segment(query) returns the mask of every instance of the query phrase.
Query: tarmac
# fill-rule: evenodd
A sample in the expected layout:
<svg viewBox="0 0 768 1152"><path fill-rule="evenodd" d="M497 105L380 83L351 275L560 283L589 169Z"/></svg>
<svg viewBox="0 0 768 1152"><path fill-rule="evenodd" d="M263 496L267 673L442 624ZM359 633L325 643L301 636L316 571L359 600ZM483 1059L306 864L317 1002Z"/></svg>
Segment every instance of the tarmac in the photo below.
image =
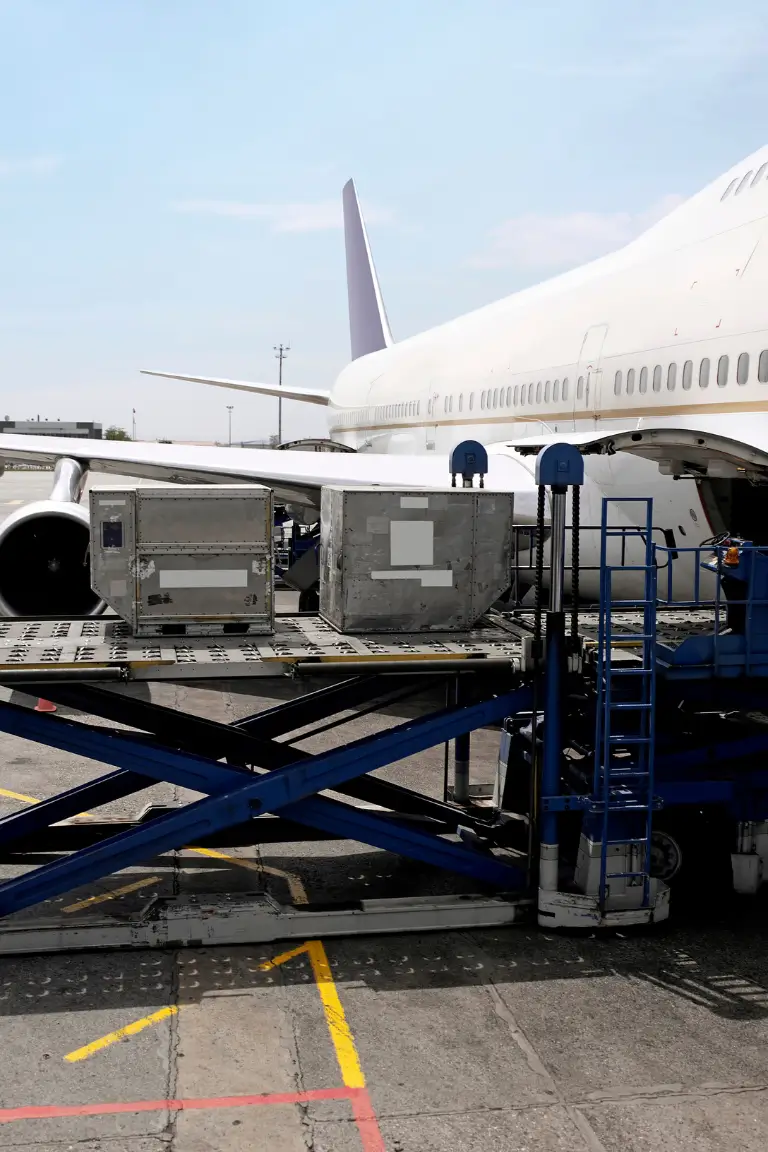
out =
<svg viewBox="0 0 768 1152"><path fill-rule="evenodd" d="M41 956L0 960L0 1148L132 1152L465 1152L764 1152L768 1144L768 962L765 902L703 897L693 906L674 907L670 926L644 934L576 937L547 934L529 924L502 930L314 941L296 946ZM449 890L454 880L365 846L325 842L201 853L188 848L59 899L59 914L71 915L86 902L128 913L159 892L271 891L282 902ZM0 815L97 775L99 765L0 734ZM219 692L207 687L152 686L153 701L230 722L275 701L241 693L232 683ZM444 754L438 749L390 768L384 775L436 795L442 792ZM50 473L7 473L0 481L0 516L48 492ZM419 711L418 699L350 724L352 735L363 736ZM488 730L473 738L473 778L491 776L498 735ZM332 746L333 732L305 742L312 751ZM109 807L112 812L133 813L142 796ZM172 787L161 786L152 798L181 799ZM20 870L2 865L0 878Z"/></svg>

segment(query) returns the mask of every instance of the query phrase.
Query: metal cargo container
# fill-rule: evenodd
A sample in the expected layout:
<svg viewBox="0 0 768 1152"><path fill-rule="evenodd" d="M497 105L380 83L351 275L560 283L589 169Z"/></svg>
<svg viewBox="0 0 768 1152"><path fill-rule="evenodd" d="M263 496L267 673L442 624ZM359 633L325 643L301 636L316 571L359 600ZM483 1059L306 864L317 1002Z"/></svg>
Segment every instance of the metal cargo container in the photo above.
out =
<svg viewBox="0 0 768 1152"><path fill-rule="evenodd" d="M444 492L385 489L374 487L345 488L328 486L321 490L320 613L328 623L343 632L406 632L463 630L471 626L508 587L511 577L513 496L476 489L457 489Z"/></svg>
<svg viewBox="0 0 768 1152"><path fill-rule="evenodd" d="M93 488L90 493L92 586L138 636L244 634L273 632L272 495L270 490L257 485L206 485L196 486L137 485Z"/></svg>

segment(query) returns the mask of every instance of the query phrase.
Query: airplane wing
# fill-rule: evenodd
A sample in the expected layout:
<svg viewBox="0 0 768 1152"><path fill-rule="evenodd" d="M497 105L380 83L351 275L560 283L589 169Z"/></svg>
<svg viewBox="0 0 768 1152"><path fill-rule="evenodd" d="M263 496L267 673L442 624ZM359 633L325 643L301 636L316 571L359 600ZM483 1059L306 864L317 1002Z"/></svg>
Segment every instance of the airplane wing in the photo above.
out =
<svg viewBox="0 0 768 1152"><path fill-rule="evenodd" d="M215 378L152 370L141 370L142 374L215 386L305 402L320 405L328 405L330 395L329 391L286 387L282 387L276 384L258 383L239 381L223 378Z"/></svg>
<svg viewBox="0 0 768 1152"><path fill-rule="evenodd" d="M180 483L224 483L241 482L262 483L273 489L279 501L318 508L320 489L323 485L370 485L402 488L447 490L451 485L447 456L431 456L308 452L102 440L85 440L55 437L0 434L0 460L48 464L62 457L75 458L88 470ZM516 498L515 517L523 522L535 520L536 494L532 463L508 453L490 459L484 487L493 491L513 492Z"/></svg>

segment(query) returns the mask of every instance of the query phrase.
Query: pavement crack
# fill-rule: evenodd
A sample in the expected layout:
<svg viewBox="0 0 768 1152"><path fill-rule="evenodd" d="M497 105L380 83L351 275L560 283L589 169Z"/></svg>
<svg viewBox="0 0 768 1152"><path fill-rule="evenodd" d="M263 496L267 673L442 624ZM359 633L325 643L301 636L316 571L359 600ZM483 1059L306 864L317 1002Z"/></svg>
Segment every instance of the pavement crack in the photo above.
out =
<svg viewBox="0 0 768 1152"><path fill-rule="evenodd" d="M179 1009L180 1001L180 953L177 951L172 954L171 969L170 1005L175 1006L177 1010L169 1019L168 1063L165 1090L165 1100L173 1100L177 1098L179 1067L178 1058L180 1047ZM169 1109L162 1134L167 1141L169 1149L174 1148L178 1124L179 1111Z"/></svg>
<svg viewBox="0 0 768 1152"><path fill-rule="evenodd" d="M573 1103L568 1100L558 1085L554 1077L538 1054L527 1036L516 1020L492 979L488 978L487 982L480 985L485 988L491 1000L496 1015L505 1025L531 1071L544 1083L546 1091L552 1094L564 1109L581 1136L585 1147L590 1152L608 1152L586 1118Z"/></svg>
<svg viewBox="0 0 768 1152"><path fill-rule="evenodd" d="M300 1052L298 1019L293 1009L289 988L285 978L285 966L280 967L280 988L286 1011L286 1015L290 1029L290 1050L292 1062L294 1066L294 1078L297 1092L305 1092L305 1081ZM300 1118L302 1138L307 1152L315 1152L315 1123L310 1113L310 1106L306 1103L299 1103L297 1107Z"/></svg>

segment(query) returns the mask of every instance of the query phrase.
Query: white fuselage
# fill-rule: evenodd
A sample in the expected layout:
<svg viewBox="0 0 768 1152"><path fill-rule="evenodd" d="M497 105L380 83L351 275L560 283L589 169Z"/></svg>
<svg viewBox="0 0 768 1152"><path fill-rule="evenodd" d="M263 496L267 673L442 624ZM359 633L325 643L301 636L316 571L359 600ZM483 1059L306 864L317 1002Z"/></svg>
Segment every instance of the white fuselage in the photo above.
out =
<svg viewBox="0 0 768 1152"><path fill-rule="evenodd" d="M328 410L331 437L362 451L381 453L447 453L462 439L473 438L504 452L504 442L547 433L667 426L709 429L756 447L768 447L768 245L762 242L768 220L768 151L767 147L682 205L624 249L425 333L352 362L337 378ZM664 478L655 463L621 454L589 458L583 522L599 523L601 496L640 495L654 497L654 522L674 532L678 546L693 546L713 531L695 481Z"/></svg>

